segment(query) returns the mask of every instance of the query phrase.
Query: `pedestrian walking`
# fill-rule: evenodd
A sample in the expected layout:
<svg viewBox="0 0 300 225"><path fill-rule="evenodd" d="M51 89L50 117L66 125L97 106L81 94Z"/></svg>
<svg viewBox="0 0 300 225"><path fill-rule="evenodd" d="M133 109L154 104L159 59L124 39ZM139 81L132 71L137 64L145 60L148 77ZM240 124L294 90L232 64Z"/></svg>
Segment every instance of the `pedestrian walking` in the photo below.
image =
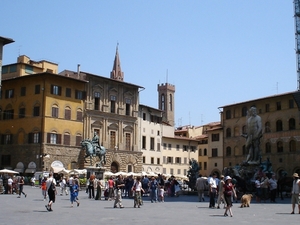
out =
<svg viewBox="0 0 300 225"><path fill-rule="evenodd" d="M61 190L60 195L62 196L64 192L66 196L67 194L68 196L67 184L65 178L66 177L62 177L61 181L60 182L60 192Z"/></svg>
<svg viewBox="0 0 300 225"><path fill-rule="evenodd" d="M49 176L49 180L48 178L46 183L47 189L47 191L49 199L49 201L47 205L45 205L46 209L49 211L53 211L52 206L53 203L55 203L55 197L57 193L56 188L56 183L55 179L54 179L52 174L50 172Z"/></svg>
<svg viewBox="0 0 300 225"><path fill-rule="evenodd" d="M225 183L224 180L224 175L222 175L221 174L220 179L218 186L218 195L217 204L218 204L217 208L220 209L220 205L222 201L224 205L224 209L225 207L225 203L223 191L223 187Z"/></svg>
<svg viewBox="0 0 300 225"><path fill-rule="evenodd" d="M26 199L27 196L28 195L23 192L23 188L25 181L24 183L24 178L25 177L21 176L19 182L18 181L19 189L19 194L18 198L21 198L21 194L23 194L25 197Z"/></svg>
<svg viewBox="0 0 300 225"><path fill-rule="evenodd" d="M215 172L211 178L210 177L209 184L210 188L209 189L209 193L210 199L209 208L215 208L215 200L217 193L217 185L216 176Z"/></svg>
<svg viewBox="0 0 300 225"><path fill-rule="evenodd" d="M117 208L118 203L119 205L120 208L124 208L124 206L122 204L122 190L125 186L124 181L122 175L119 175L115 182L116 197L115 200L114 204L114 208Z"/></svg>
<svg viewBox="0 0 300 225"><path fill-rule="evenodd" d="M137 205L139 209L142 204L142 192L144 192L144 189L142 187L141 178L138 176L135 181L133 186L131 190L134 194L134 207L135 209Z"/></svg>
<svg viewBox="0 0 300 225"><path fill-rule="evenodd" d="M273 173L271 179L269 179L270 195L270 201L274 203L276 203L276 199L275 201L276 197L277 189L277 184L276 175L274 174Z"/></svg>
<svg viewBox="0 0 300 225"><path fill-rule="evenodd" d="M230 176L226 176L225 180L225 184L223 186L223 191L226 204L226 208L225 211L224 216L228 216L227 212L229 211L231 217L233 217L233 214L231 209L232 205L232 197L233 195L235 199L237 197L236 194L234 187L232 183L232 178Z"/></svg>
<svg viewBox="0 0 300 225"><path fill-rule="evenodd" d="M71 188L70 187L71 192L70 190L70 195L71 207L73 207L73 203L76 202L77 204L77 208L80 204L79 201L77 199L79 191L78 181L74 179L72 182L73 182Z"/></svg>
<svg viewBox="0 0 300 225"><path fill-rule="evenodd" d="M151 203L153 203L155 200L155 204L156 203L158 199L157 198L157 193L158 183L154 176L153 177L152 175L151 180L149 184L150 194Z"/></svg>
<svg viewBox="0 0 300 225"><path fill-rule="evenodd" d="M291 201L292 205L292 210L291 214L294 214L295 205L297 204L298 205L299 215L300 213L300 181L298 173L294 173L293 176L294 179L292 189L292 197Z"/></svg>
<svg viewBox="0 0 300 225"><path fill-rule="evenodd" d="M46 181L47 183L47 177L45 176L41 182L41 186L42 194L45 202L47 195L47 186Z"/></svg>

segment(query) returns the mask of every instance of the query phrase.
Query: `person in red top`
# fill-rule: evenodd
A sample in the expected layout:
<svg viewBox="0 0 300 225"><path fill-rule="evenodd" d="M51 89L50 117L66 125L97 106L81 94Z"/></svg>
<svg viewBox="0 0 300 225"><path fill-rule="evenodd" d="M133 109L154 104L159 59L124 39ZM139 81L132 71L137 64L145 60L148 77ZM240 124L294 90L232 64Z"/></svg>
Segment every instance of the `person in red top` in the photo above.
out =
<svg viewBox="0 0 300 225"><path fill-rule="evenodd" d="M225 184L223 186L223 191L226 204L226 208L225 211L224 216L228 216L227 211L229 211L231 217L233 216L232 209L231 211L232 203L232 197L233 195L236 199L236 193L234 187L232 183L232 178L230 176L226 176L225 180Z"/></svg>
<svg viewBox="0 0 300 225"><path fill-rule="evenodd" d="M108 183L109 193L108 200L112 200L114 189L114 181L112 177L110 177L109 181L108 179Z"/></svg>
<svg viewBox="0 0 300 225"><path fill-rule="evenodd" d="M47 181L47 177L44 177L41 183L42 194L44 198L44 202L46 200L47 194L47 187L46 183Z"/></svg>

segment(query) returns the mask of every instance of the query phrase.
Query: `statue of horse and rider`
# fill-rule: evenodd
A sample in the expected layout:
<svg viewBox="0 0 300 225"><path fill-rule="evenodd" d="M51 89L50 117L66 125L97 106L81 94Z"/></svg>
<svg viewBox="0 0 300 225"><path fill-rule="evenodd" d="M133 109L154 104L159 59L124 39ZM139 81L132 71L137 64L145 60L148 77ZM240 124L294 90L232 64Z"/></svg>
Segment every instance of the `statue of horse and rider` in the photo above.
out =
<svg viewBox="0 0 300 225"><path fill-rule="evenodd" d="M93 139L92 137L92 140L86 139L82 141L81 142L81 146L86 149L85 158L90 157L90 161L92 166L92 157L94 157L98 156L100 160L100 166L104 166L102 165L106 164L106 157L105 159L106 149L102 146L100 146L99 142L99 138L96 132L95 131Z"/></svg>

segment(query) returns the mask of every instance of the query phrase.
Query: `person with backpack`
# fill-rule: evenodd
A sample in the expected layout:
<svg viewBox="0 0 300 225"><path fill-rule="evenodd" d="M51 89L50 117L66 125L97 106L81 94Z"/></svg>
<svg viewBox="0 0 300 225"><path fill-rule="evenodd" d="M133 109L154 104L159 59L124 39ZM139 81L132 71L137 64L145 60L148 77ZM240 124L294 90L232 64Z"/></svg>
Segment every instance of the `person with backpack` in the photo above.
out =
<svg viewBox="0 0 300 225"><path fill-rule="evenodd" d="M156 203L158 199L157 198L157 193L158 183L156 179L155 179L153 175L151 178L151 181L149 182L150 196L151 202L152 204L154 200L155 202Z"/></svg>
<svg viewBox="0 0 300 225"><path fill-rule="evenodd" d="M56 182L54 178L53 177L52 173L50 173L49 176L49 178L46 183L48 196L49 197L49 201L47 205L45 205L45 206L48 212L49 211L53 211L52 209L52 205L55 201L55 195L57 194L56 187Z"/></svg>

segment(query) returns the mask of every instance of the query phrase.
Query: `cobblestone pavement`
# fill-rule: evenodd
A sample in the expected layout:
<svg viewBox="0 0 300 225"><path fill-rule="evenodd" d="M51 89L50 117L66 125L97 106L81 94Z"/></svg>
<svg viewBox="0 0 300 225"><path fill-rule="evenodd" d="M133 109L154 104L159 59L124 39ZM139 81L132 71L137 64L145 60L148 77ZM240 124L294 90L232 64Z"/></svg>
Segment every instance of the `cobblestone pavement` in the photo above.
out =
<svg viewBox="0 0 300 225"><path fill-rule="evenodd" d="M280 200L276 200L280 203L258 203L252 202L250 208L240 208L240 203L234 203L233 209L234 217L223 217L224 209L210 209L208 206L208 197L205 202L197 202L197 196L184 195L177 197L166 197L164 203L151 203L148 197L143 197L144 205L140 208L133 208L133 199L123 199L124 209L113 208L113 201L97 201L89 199L85 191L80 191L79 196L80 206L71 208L70 205L69 196L63 196L57 195L56 201L53 206L53 212L48 212L45 207L48 201L43 201L40 189L28 186L24 186L24 190L28 197L17 198L17 195L0 195L0 224L5 225L16 225L20 224L25 225L29 224L56 225L85 224L95 223L108 225L121 224L140 224L144 225L151 224L163 225L174 224L231 224L235 223L240 224L260 224L264 225L273 224L296 224L300 219L300 215L296 209L296 214L291 215L291 208L290 199Z"/></svg>

